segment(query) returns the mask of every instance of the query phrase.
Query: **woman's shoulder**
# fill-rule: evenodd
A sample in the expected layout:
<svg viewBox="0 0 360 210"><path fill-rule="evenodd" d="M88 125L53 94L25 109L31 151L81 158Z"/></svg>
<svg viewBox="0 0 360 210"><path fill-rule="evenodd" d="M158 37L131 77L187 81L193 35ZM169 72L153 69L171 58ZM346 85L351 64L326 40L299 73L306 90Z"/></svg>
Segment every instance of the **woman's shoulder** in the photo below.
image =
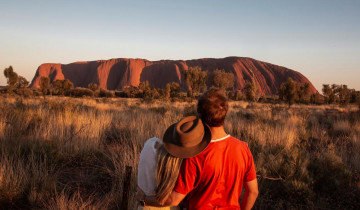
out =
<svg viewBox="0 0 360 210"><path fill-rule="evenodd" d="M155 137L153 137L149 139L145 142L144 147L145 148L153 148L157 149L161 144L162 146L162 142L159 138Z"/></svg>

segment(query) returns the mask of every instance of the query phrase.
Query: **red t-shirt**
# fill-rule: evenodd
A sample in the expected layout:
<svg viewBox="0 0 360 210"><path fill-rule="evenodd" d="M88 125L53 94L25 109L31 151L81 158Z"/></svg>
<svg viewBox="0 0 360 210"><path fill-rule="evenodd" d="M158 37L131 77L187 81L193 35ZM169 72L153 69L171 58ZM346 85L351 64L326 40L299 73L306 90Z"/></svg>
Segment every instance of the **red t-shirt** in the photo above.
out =
<svg viewBox="0 0 360 210"><path fill-rule="evenodd" d="M182 164L177 182L174 188L175 191L182 194L188 194L186 202L190 210L195 209L213 209L221 207L226 207L230 209L240 209L239 199L242 191L243 183L251 181L256 178L256 174L255 167L252 155L246 143L230 136L226 138L212 141L204 151L192 158L184 159Z"/></svg>

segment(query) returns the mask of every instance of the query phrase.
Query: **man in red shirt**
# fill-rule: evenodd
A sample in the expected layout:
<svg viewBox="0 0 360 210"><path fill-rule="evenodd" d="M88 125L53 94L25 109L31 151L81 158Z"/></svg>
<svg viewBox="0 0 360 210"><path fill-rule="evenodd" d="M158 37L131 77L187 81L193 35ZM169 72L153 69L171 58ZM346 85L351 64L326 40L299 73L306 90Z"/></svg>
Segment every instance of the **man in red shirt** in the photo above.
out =
<svg viewBox="0 0 360 210"><path fill-rule="evenodd" d="M199 99L197 109L200 119L210 127L212 137L210 143L204 151L197 155L183 160L178 179L173 191L167 200L164 206L176 206L186 197L185 201L189 210L196 209L251 209L254 204L258 194L258 188L255 167L252 155L246 143L228 135L224 130L223 124L228 110L227 98L222 93L219 89L212 88L208 91ZM239 202L243 187L245 188L245 193L240 206ZM152 203L151 198L147 201Z"/></svg>

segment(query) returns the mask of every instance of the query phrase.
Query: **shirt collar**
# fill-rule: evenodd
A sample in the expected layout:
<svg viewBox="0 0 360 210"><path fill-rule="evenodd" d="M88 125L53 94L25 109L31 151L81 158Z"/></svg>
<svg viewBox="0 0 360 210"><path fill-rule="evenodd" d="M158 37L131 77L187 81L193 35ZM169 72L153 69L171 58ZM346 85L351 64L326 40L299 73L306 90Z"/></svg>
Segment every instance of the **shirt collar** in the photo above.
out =
<svg viewBox="0 0 360 210"><path fill-rule="evenodd" d="M216 142L221 141L229 137L230 137L229 133L227 136L220 138L212 140L210 141L212 142Z"/></svg>

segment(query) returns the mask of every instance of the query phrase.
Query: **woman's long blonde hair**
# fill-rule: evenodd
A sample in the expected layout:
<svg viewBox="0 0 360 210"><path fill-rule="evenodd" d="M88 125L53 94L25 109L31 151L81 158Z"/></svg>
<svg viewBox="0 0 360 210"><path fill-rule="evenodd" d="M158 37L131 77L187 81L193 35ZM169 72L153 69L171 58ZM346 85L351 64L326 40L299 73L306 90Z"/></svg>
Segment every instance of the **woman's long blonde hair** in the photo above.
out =
<svg viewBox="0 0 360 210"><path fill-rule="evenodd" d="M157 186L155 191L156 195L155 195L160 204L163 204L171 193L174 187L178 177L181 165L183 159L181 158L176 157L168 153L165 149L163 145L162 145L158 148L157 155L156 180L156 186Z"/></svg>

